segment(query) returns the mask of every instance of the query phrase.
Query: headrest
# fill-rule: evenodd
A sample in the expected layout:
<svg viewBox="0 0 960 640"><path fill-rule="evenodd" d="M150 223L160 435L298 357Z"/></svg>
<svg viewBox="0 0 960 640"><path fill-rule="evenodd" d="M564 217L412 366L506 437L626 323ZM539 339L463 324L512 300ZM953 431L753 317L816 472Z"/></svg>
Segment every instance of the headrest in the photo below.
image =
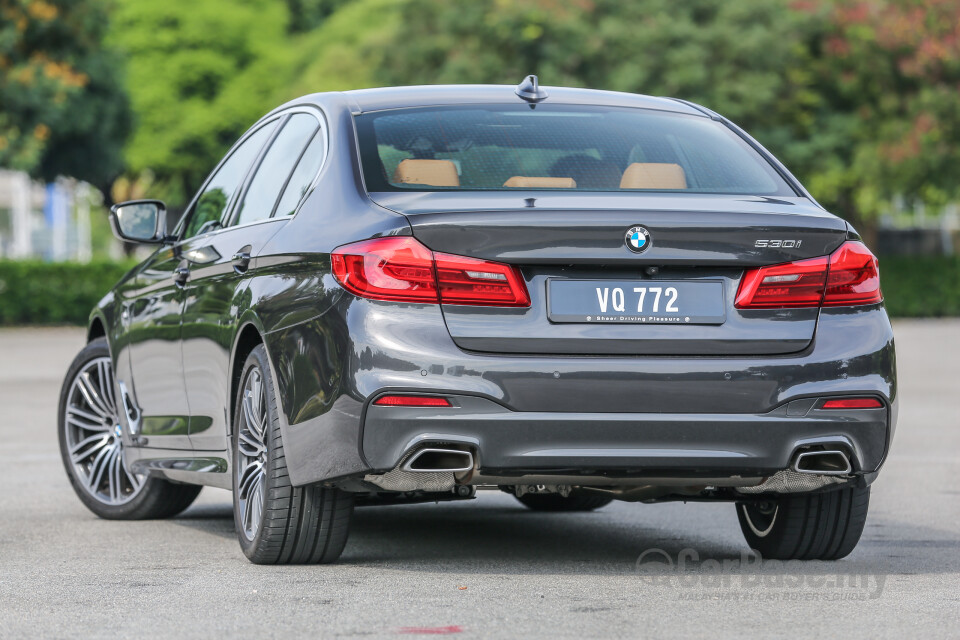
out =
<svg viewBox="0 0 960 640"><path fill-rule="evenodd" d="M632 163L627 167L622 176L620 183L620 189L687 189L687 184L683 168L679 165L674 163Z"/></svg>
<svg viewBox="0 0 960 640"><path fill-rule="evenodd" d="M513 176L506 181L503 186L511 188L576 188L577 185L574 179L569 177L543 177Z"/></svg>
<svg viewBox="0 0 960 640"><path fill-rule="evenodd" d="M420 184L447 187L457 187L460 183L455 163L451 160L421 159L403 159L394 171L393 182L405 184Z"/></svg>

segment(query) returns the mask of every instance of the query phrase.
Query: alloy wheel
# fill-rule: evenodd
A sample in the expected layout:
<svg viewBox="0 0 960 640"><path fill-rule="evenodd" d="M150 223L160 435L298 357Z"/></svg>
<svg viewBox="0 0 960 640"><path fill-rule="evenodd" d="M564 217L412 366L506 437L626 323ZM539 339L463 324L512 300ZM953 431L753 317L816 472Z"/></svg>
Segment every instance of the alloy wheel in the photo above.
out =
<svg viewBox="0 0 960 640"><path fill-rule="evenodd" d="M97 357L85 364L73 379L68 393L63 425L70 461L77 479L86 492L101 503L114 506L127 503L139 494L147 477L130 472L123 451L122 435L114 387L112 365L109 357Z"/></svg>
<svg viewBox="0 0 960 640"><path fill-rule="evenodd" d="M264 506L264 484L266 468L267 447L265 443L266 423L267 418L263 375L258 368L254 367L249 372L242 391L241 412L238 427L237 481L236 485L241 524L245 537L252 541L258 533Z"/></svg>

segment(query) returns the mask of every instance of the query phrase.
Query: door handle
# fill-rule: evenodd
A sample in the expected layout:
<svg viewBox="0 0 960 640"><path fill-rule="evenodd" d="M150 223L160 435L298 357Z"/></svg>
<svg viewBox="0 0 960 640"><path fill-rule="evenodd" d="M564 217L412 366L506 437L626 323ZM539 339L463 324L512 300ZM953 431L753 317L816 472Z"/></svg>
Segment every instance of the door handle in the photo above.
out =
<svg viewBox="0 0 960 640"><path fill-rule="evenodd" d="M174 269L174 282L177 286L182 287L185 285L189 277L190 270L188 266L181 265Z"/></svg>
<svg viewBox="0 0 960 640"><path fill-rule="evenodd" d="M234 264L233 268L236 273L241 274L247 271L251 258L250 250L251 248L249 245L242 248L235 253L232 259Z"/></svg>

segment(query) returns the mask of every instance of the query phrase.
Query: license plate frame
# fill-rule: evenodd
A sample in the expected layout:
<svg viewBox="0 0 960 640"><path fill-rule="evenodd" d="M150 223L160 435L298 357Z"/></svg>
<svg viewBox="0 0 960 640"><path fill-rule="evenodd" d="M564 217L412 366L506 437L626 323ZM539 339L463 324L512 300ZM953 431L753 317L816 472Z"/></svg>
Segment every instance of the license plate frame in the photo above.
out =
<svg viewBox="0 0 960 640"><path fill-rule="evenodd" d="M666 280L622 279L614 280L547 278L547 319L554 324L655 324L722 325L726 319L725 286L721 280ZM668 300L667 289L676 289L672 305L677 311L666 311ZM635 288L644 288L642 311L638 311L641 295ZM654 299L658 297L654 291L659 288L660 292L656 312L652 311ZM606 311L603 310L604 289L606 293Z"/></svg>

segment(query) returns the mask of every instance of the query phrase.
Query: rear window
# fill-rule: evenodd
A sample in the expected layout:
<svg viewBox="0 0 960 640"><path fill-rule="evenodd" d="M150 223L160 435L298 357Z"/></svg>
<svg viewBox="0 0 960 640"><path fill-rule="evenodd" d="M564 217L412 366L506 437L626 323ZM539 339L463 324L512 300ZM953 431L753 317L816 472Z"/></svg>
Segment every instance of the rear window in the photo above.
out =
<svg viewBox="0 0 960 640"><path fill-rule="evenodd" d="M356 116L365 181L368 191L545 190L610 191L642 191L792 196L796 195L775 169L741 138L723 124L705 117L643 109L539 104L535 110L524 104L414 108L369 113Z"/></svg>

